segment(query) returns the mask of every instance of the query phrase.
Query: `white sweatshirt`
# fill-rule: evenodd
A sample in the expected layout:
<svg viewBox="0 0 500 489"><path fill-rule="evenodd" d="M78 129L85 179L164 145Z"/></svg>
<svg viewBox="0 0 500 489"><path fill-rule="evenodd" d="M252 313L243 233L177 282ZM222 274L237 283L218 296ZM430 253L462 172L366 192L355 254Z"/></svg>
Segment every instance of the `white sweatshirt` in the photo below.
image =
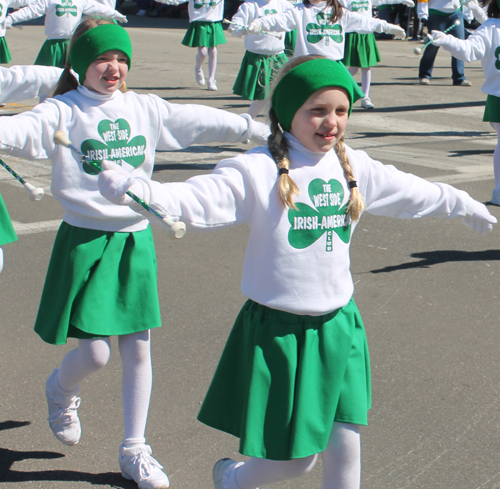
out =
<svg viewBox="0 0 500 489"><path fill-rule="evenodd" d="M48 39L70 39L77 25L81 22L82 14L91 15L100 15L111 19L124 20L127 18L115 10L93 0L35 0L34 2L8 16L14 23L22 22L41 17L45 14L45 34Z"/></svg>
<svg viewBox="0 0 500 489"><path fill-rule="evenodd" d="M236 14L232 17L231 21L243 26L247 26L254 20L265 16L283 12L294 7L288 0L246 0L239 8ZM267 55L278 54L284 52L284 34L281 40L276 37L264 34L249 34L244 37L244 43L245 49L253 53ZM242 35L242 30L233 25L232 28L236 29L231 32L232 35L239 37Z"/></svg>
<svg viewBox="0 0 500 489"><path fill-rule="evenodd" d="M213 22L218 22L222 21L224 13L224 0L189 0L188 5L189 21L192 22L196 21Z"/></svg>
<svg viewBox="0 0 500 489"><path fill-rule="evenodd" d="M265 30L274 31L290 31L297 28L297 38L294 57L310 54L318 54L334 60L341 60L344 56L345 32L367 33L376 32L384 32L388 27L388 22L353 13L344 8L342 18L332 25L328 20L331 14L331 7L326 7L326 2L322 2L316 5L309 5L299 4L295 7L282 13L263 17L255 21Z"/></svg>
<svg viewBox="0 0 500 489"><path fill-rule="evenodd" d="M460 0L419 0L417 7L417 14L419 19L428 19L428 15L430 9L439 11L444 13L449 14L453 13L460 9L461 4Z"/></svg>
<svg viewBox="0 0 500 489"><path fill-rule="evenodd" d="M10 67L0 67L0 103L14 102L39 97L45 97L50 95L53 91L64 69L56 67L36 65L17 65ZM75 75L78 80L78 75Z"/></svg>
<svg viewBox="0 0 500 489"><path fill-rule="evenodd" d="M1 151L31 159L50 159L52 163L51 192L62 205L65 221L72 225L85 228L110 231L138 231L146 228L149 221L129 208L113 205L99 194L94 167L87 164L90 174L82 168L81 157L69 149L54 143L54 133L59 130L67 134L75 147L98 164L104 159L122 161L124 166L131 165L135 168L133 175L151 178L155 157L155 150L179 150L193 144L202 144L215 141L235 142L249 138L249 120L241 116L213 108L197 105L178 105L169 103L154 95L140 95L130 91L124 94L118 90L111 95L103 95L81 86L77 89L47 100L30 111L11 117L0 117Z"/></svg>
<svg viewBox="0 0 500 489"><path fill-rule="evenodd" d="M355 224L346 227L345 207L350 195L342 168L334 151L323 154L312 153L291 136L287 135L290 145L290 175L302 192L293 198L299 210L286 209L280 201L276 185L278 177L277 167L267 148L260 147L219 163L212 174L194 177L182 183L169 183L149 182L152 202L162 205L169 213L182 219L190 230L214 230L236 224L247 224L251 229L245 257L241 288L244 295L259 303L272 308L302 315L323 315L346 305L352 296L354 288L350 270L349 246ZM471 215L475 201L466 193L445 184L434 184L371 159L366 153L346 147L347 154L368 212L375 215L414 219L426 216L445 218Z"/></svg>
<svg viewBox="0 0 500 489"><path fill-rule="evenodd" d="M445 38L446 43L442 47L449 52L456 58L467 62L471 62L480 60L484 74L485 80L481 88L483 93L500 97L500 60L499 56L500 36L500 19L494 18L490 18L479 27L475 31L467 40L460 40L448 34Z"/></svg>
<svg viewBox="0 0 500 489"><path fill-rule="evenodd" d="M339 0L342 6L353 12L369 17L373 17L372 11L373 7L381 5L393 5L402 4L401 0L363 0L359 1L355 0Z"/></svg>
<svg viewBox="0 0 500 489"><path fill-rule="evenodd" d="M0 37L5 37L6 31L3 27L4 22L6 17L7 17L8 9L11 8L17 9L29 5L32 0L0 0Z"/></svg>

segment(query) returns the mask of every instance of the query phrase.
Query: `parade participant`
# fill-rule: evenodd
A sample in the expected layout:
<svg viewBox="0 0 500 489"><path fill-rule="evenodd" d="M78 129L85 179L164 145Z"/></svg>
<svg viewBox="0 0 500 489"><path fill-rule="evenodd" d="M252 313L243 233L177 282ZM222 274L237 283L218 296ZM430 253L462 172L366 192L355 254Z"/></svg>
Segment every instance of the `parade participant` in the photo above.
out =
<svg viewBox="0 0 500 489"><path fill-rule="evenodd" d="M371 68L381 61L380 53L378 49L375 37L373 33L363 34L355 32L347 32L345 42L345 48L343 62L354 77L361 68L361 85L364 96L361 100L361 107L367 109L373 109L374 105L369 96L371 81ZM369 0L361 2L354 0L340 0L341 4L349 10L371 18L372 14L373 6L377 6L379 2L385 4L403 4L410 7L414 7L414 2L410 0Z"/></svg>
<svg viewBox="0 0 500 489"><path fill-rule="evenodd" d="M492 193L491 202L496 205L500 205L500 71L500 63L498 59L498 47L500 43L500 4L495 0L491 0L487 6L487 14L489 18L465 40L461 40L451 35L438 31L431 31L432 42L437 48L442 47L451 53L453 57L462 61L471 62L480 60L485 80L481 88L482 92L488 95L487 97L483 120L490 123L497 133L498 138L493 157L493 163L495 182L495 187Z"/></svg>
<svg viewBox="0 0 500 489"><path fill-rule="evenodd" d="M45 34L47 38L40 50L34 64L64 68L66 61L69 41L76 27L81 21L83 15L96 15L118 20L120 22L127 22L126 17L117 11L100 3L89 0L35 0L29 5L10 14L6 18L3 25L4 29L9 29L14 24L45 16Z"/></svg>
<svg viewBox="0 0 500 489"><path fill-rule="evenodd" d="M285 48L285 38L284 33L274 35L260 34L249 34L246 28L253 20L264 16L282 12L294 6L287 0L247 0L239 7L238 11L231 19L232 23L228 29L233 36L241 37L245 35L244 44L246 51L237 77L233 87L233 94L241 95L244 99L253 101L249 108L248 113L253 117L257 116L264 108L264 101L268 94L273 75L289 60L284 52Z"/></svg>
<svg viewBox="0 0 500 489"><path fill-rule="evenodd" d="M271 132L268 145L220 162L212 174L197 176L179 184L139 180L117 164L107 163L99 176L100 193L117 205L133 204L125 192L130 189L184 221L190 230L214 230L241 223L251 227L242 276L242 292L248 299L234 325L198 417L205 424L240 438L239 452L251 458L244 463L225 458L214 464L213 475L215 489L253 489L304 475L312 469L321 453L324 488L360 489L360 425L367 425L367 412L371 404L370 366L365 329L354 300L349 251L352 235L363 210L375 215L412 219L431 217L444 219L461 217L466 225L479 232L489 231L496 220L481 203L447 184L433 183L371 159L365 152L352 150L343 139L352 104L364 95L343 64L326 58L307 56L291 60L276 78L271 97Z"/></svg>
<svg viewBox="0 0 500 489"><path fill-rule="evenodd" d="M98 191L95 163L100 164L104 158L119 162L143 179L152 175L156 149L175 150L215 141L237 142L255 138L262 141L268 134L267 126L253 121L248 115L242 116L204 106L171 104L156 96L121 91L132 63L132 46L126 30L108 20L91 18L83 22L76 30L70 45L68 63L55 90L55 95L31 110L12 117L0 117L1 150L29 159L50 159L52 163L51 193L62 204L64 216L55 241L34 329L45 342L56 345L65 344L68 338L77 338L79 346L65 355L59 368L53 371L45 384L49 411L49 424L55 436L64 444L73 445L79 442L82 431L77 411L80 404L79 385L82 380L106 365L110 356L110 336L117 336L122 366L122 385L124 436L119 449L120 468L125 478L135 480L141 489L162 489L169 486L168 478L146 444L145 431L152 385L152 372L150 354L150 330L161 326L157 289L156 260L152 233L147 220L132 210L110 204ZM55 131L64 131L79 152L55 144ZM79 74L80 85L72 74L70 68Z"/></svg>
<svg viewBox="0 0 500 489"><path fill-rule="evenodd" d="M334 60L342 60L344 56L345 33L350 32L366 33L379 32L386 32L404 39L405 33L402 28L377 19L359 15L342 7L338 0L306 0L302 3L280 14L269 15L253 21L249 26L249 32L256 34L265 31L289 31L297 28L297 38L294 56L296 57L308 54L318 54Z"/></svg>

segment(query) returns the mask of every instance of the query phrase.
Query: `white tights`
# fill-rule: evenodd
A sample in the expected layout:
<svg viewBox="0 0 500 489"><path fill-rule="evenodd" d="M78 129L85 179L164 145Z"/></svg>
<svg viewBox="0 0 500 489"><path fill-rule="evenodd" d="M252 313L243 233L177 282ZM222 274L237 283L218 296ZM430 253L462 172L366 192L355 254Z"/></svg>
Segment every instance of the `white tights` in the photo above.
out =
<svg viewBox="0 0 500 489"><path fill-rule="evenodd" d="M321 454L322 458L322 489L360 489L360 434L359 425L335 422L333 427L327 447ZM311 471L317 461L318 455L316 454L305 458L280 461L256 458L250 458L247 462L232 470L225 478L224 489L254 489L258 487L306 475Z"/></svg>
<svg viewBox="0 0 500 489"><path fill-rule="evenodd" d="M128 447L145 442L145 431L152 385L152 370L150 350L150 330L117 337L122 365L122 391L124 430L124 444ZM81 381L89 375L97 371L106 365L111 355L111 345L109 337L95 339L80 339L78 347L66 354L62 361L58 374L58 381L61 388L66 391L71 391L76 388Z"/></svg>
<svg viewBox="0 0 500 489"><path fill-rule="evenodd" d="M495 186L495 190L500 190L500 123L496 123L490 122L490 124L497 133L497 145L494 151L493 160L494 170Z"/></svg>
<svg viewBox="0 0 500 489"><path fill-rule="evenodd" d="M3 269L4 260L3 255L3 251L1 247L0 250L0 274Z"/></svg>
<svg viewBox="0 0 500 489"><path fill-rule="evenodd" d="M210 48L199 46L198 51L196 58L196 70L201 71L203 63L208 55L209 70L209 74L208 78L211 80L215 80L215 76L217 64L217 47Z"/></svg>
<svg viewBox="0 0 500 489"><path fill-rule="evenodd" d="M365 97L368 98L371 84L371 69L369 68L361 68L361 83L362 87L361 87ZM358 71L358 67L348 67L348 69L352 76L356 75Z"/></svg>

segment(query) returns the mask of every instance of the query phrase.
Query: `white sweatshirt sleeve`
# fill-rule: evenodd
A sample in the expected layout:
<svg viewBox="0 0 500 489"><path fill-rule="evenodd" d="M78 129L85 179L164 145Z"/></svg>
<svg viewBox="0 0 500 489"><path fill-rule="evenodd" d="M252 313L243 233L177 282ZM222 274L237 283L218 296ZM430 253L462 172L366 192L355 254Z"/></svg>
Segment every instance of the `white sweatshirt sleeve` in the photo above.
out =
<svg viewBox="0 0 500 489"><path fill-rule="evenodd" d="M264 124L254 121L247 115L239 115L226 111L205 106L188 104L184 105L170 103L161 99L157 96L151 95L155 100L158 108L160 129L158 149L169 150L183 149L193 144L203 144L213 142L229 142L234 143L248 139L259 140L266 138L269 128Z"/></svg>
<svg viewBox="0 0 500 489"><path fill-rule="evenodd" d="M236 13L232 18L231 21L238 25L231 24L230 26L231 32L232 37L242 37L244 29L241 28L244 26L248 26L256 17L255 12L253 12L250 4L245 2L241 5Z"/></svg>
<svg viewBox="0 0 500 489"><path fill-rule="evenodd" d="M115 10L103 4L97 2L93 0L89 0L83 3L83 14L90 15L100 15L104 16L108 18L115 19L121 21L126 20L126 16Z"/></svg>
<svg viewBox="0 0 500 489"><path fill-rule="evenodd" d="M8 16L12 21L13 24L30 20L35 19L41 17L46 13L48 6L47 2L44 0L37 0L28 5L8 15Z"/></svg>
<svg viewBox="0 0 500 489"><path fill-rule="evenodd" d="M274 31L276 32L291 31L295 29L299 26L299 22L297 17L298 13L298 9L292 8L281 13L270 15L265 16L255 20L255 22L259 24L264 31Z"/></svg>
<svg viewBox="0 0 500 489"><path fill-rule="evenodd" d="M345 32L356 32L362 34L366 34L374 32L382 33L386 31L389 25L386 21L375 18L373 18L344 9L343 13L343 17L345 17Z"/></svg>
<svg viewBox="0 0 500 489"><path fill-rule="evenodd" d="M11 0L9 3L8 7L10 8L17 9L24 7L32 3L32 0Z"/></svg>
<svg viewBox="0 0 500 489"><path fill-rule="evenodd" d="M145 182L149 188L149 202L162 207L174 220L178 218L185 223L188 230L212 230L231 225L250 222L255 203L255 196L250 177L242 164L238 164L238 158L221 161L212 173L193 177L184 182L176 183L161 183L149 180ZM141 211L144 216L150 218L147 214Z"/></svg>
<svg viewBox="0 0 500 489"><path fill-rule="evenodd" d="M18 66L7 67L0 67L0 103L5 103L34 98L41 96L48 96L54 89L60 77L63 70L61 68L37 65Z"/></svg>
<svg viewBox="0 0 500 489"><path fill-rule="evenodd" d="M365 201L366 211L374 215L399 218L414 219L424 217L445 218L464 217L473 214L475 207L475 201L465 192L446 184L429 182L412 174L402 172L391 165L385 165L372 159L362 151L353 151L350 147L347 151L348 158L352 163L355 176L361 181L360 189Z"/></svg>
<svg viewBox="0 0 500 489"><path fill-rule="evenodd" d="M447 34L445 38L445 43L441 46L456 58L467 62L471 62L481 60L486 54L487 50L487 46L486 42L488 38L483 36L488 33L484 30L477 29L475 33L470 36L467 40L461 40L451 35Z"/></svg>

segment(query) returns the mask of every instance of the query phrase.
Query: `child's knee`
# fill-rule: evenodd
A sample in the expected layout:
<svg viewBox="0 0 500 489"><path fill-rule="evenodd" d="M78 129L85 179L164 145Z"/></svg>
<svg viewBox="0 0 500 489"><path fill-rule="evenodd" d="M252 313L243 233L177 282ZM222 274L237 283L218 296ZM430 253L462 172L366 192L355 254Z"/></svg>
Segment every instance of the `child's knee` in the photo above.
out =
<svg viewBox="0 0 500 489"><path fill-rule="evenodd" d="M80 343L79 348L82 360L89 369L96 371L105 366L109 361L111 353L110 346L106 340L91 340L89 343L85 344Z"/></svg>
<svg viewBox="0 0 500 489"><path fill-rule="evenodd" d="M286 465L286 474L288 478L296 478L304 476L310 473L314 466L317 460L317 455L313 455L305 458L294 459L284 462Z"/></svg>

